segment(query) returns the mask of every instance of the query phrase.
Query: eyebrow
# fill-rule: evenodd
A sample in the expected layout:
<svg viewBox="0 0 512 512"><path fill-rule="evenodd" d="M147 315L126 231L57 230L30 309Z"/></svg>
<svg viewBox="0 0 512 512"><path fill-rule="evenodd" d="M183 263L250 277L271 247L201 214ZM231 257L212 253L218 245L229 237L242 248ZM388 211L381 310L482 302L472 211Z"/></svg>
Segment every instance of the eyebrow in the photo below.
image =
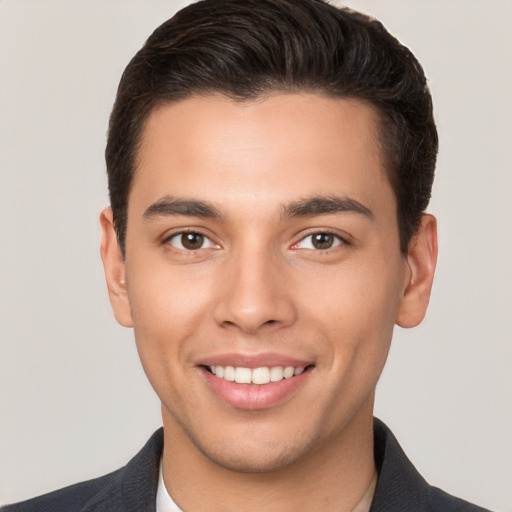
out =
<svg viewBox="0 0 512 512"><path fill-rule="evenodd" d="M171 196L164 196L147 208L143 215L143 219L150 219L158 217L173 216L179 215L204 218L216 219L220 219L222 215L219 209L212 204L199 200L178 198Z"/></svg>
<svg viewBox="0 0 512 512"><path fill-rule="evenodd" d="M282 217L286 218L301 217L311 217L321 215L330 215L340 213L356 213L374 219L373 212L357 200L348 197L330 196L317 196L292 202L282 207ZM167 195L157 201L148 207L143 215L143 219L150 219L159 217L174 216L180 215L194 217L213 219L222 219L223 215L219 209L211 203L199 200L179 198Z"/></svg>
<svg viewBox="0 0 512 512"><path fill-rule="evenodd" d="M308 198L297 201L284 206L282 213L284 217L309 217L321 215L343 213L357 213L374 220L374 215L372 211L357 200L343 196L318 196L316 197Z"/></svg>

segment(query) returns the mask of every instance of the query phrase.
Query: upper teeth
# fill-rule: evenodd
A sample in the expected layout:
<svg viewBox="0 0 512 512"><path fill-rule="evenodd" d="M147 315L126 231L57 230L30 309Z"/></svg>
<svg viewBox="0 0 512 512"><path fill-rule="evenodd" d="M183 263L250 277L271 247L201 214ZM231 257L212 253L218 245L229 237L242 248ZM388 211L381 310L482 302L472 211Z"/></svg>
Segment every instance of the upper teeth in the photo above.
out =
<svg viewBox="0 0 512 512"><path fill-rule="evenodd" d="M299 375L304 371L304 367L292 367L294 366L282 367L278 366L274 367L261 367L252 369L244 367L222 366L209 366L210 371L219 378L233 382L247 384L266 384L279 381L285 378L289 378L295 375Z"/></svg>

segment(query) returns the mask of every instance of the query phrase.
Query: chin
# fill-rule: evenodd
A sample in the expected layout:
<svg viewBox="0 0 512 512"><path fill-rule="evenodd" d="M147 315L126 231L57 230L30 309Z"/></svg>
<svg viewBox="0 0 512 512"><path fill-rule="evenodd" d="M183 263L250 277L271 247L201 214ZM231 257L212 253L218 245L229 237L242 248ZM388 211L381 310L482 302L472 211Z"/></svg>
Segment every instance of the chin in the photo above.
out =
<svg viewBox="0 0 512 512"><path fill-rule="evenodd" d="M249 449L246 447L234 447L231 443L230 446L220 450L210 450L208 453L203 451L204 455L217 465L227 470L240 473L269 473L278 472L294 464L298 459L296 450L290 447L279 446L272 449L268 447L253 447Z"/></svg>
<svg viewBox="0 0 512 512"><path fill-rule="evenodd" d="M231 438L221 440L217 438L215 442L210 442L206 439L197 439L193 441L199 451L213 463L227 470L242 473L270 473L282 470L294 464L311 450L311 443L298 439L289 439L285 441L281 438L265 439L260 436L254 435L250 437L244 436L239 440Z"/></svg>

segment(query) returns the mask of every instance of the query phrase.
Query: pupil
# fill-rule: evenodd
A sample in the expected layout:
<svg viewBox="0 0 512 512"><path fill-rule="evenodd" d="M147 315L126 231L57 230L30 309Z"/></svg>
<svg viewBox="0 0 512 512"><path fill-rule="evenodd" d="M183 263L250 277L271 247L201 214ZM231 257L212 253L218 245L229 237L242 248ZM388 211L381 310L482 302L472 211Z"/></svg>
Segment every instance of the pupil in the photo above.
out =
<svg viewBox="0 0 512 512"><path fill-rule="evenodd" d="M182 245L186 248L190 250L195 250L200 248L203 244L204 240L204 236L200 234L196 233L186 233L182 235Z"/></svg>
<svg viewBox="0 0 512 512"><path fill-rule="evenodd" d="M312 240L313 246L317 249L328 249L332 247L334 240L334 235L326 233L320 233L314 235Z"/></svg>

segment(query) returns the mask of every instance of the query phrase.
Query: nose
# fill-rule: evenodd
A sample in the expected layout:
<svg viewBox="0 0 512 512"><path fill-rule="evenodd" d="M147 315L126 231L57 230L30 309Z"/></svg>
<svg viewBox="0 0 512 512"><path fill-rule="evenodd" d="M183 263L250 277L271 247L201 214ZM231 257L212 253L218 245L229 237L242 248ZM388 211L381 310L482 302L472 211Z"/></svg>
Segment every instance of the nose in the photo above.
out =
<svg viewBox="0 0 512 512"><path fill-rule="evenodd" d="M214 317L217 324L224 328L234 329L253 336L263 330L278 329L293 324L297 316L289 281L289 272L284 268L285 264L278 261L279 258L263 250L250 250L232 256L218 276L218 299L215 306Z"/></svg>

